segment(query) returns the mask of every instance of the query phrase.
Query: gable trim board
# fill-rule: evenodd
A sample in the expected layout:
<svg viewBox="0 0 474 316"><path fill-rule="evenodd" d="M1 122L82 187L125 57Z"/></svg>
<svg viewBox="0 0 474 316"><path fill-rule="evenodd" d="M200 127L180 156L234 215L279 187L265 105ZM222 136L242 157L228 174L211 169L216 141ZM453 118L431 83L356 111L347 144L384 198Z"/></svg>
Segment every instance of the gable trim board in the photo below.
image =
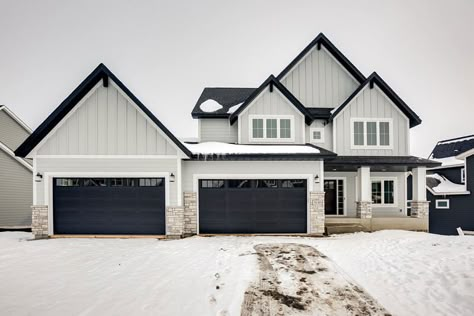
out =
<svg viewBox="0 0 474 316"><path fill-rule="evenodd" d="M0 149L2 150L10 156L19 163L30 171L33 172L33 167L22 158L15 156L15 153L9 148L1 142L0 143Z"/></svg>
<svg viewBox="0 0 474 316"><path fill-rule="evenodd" d="M300 52L297 56L289 65L285 67L283 71L277 76L278 80L283 80L284 77L310 52L311 52L313 48L320 49L323 45L331 55L342 65L344 69L348 71L351 76L360 83L364 82L366 79L364 75L335 47L323 33L320 33L309 45Z"/></svg>
<svg viewBox="0 0 474 316"><path fill-rule="evenodd" d="M31 135L32 131L31 128L27 125L5 105L0 105L0 111L4 111L6 113L14 120Z"/></svg>
<svg viewBox="0 0 474 316"><path fill-rule="evenodd" d="M369 84L370 89L374 88L375 83L379 89L383 92L404 115L409 121L409 128L414 127L421 124L421 120L415 112L398 96L379 75L375 72L374 72L350 95L346 101L334 110L329 120L332 121L358 96L360 92L364 90Z"/></svg>
<svg viewBox="0 0 474 316"><path fill-rule="evenodd" d="M20 146L15 152L16 156L26 157L31 151L35 149L40 142L64 119L89 92L95 88L98 82L108 86L109 82L106 78L110 78L117 87L125 93L128 98L132 101L131 103L136 105L166 136L169 140L177 146L187 157L191 157L191 152L160 122L145 106L105 65L101 63L51 114L47 118Z"/></svg>
<svg viewBox="0 0 474 316"><path fill-rule="evenodd" d="M312 116L306 108L293 96L289 90L284 87L276 77L271 74L250 96L229 118L232 125L233 125L241 113L255 100L259 97L266 87L270 86L270 92L272 93L274 88L278 89L281 94L292 104L293 104L300 113L304 115L306 124L310 125L313 120Z"/></svg>

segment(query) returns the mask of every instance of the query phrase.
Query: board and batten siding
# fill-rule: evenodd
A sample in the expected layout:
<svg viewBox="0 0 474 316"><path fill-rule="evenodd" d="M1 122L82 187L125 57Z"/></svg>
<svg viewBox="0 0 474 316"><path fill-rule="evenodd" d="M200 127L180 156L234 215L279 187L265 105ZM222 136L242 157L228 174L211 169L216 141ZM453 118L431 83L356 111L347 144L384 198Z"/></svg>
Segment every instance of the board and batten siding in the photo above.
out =
<svg viewBox="0 0 474 316"><path fill-rule="evenodd" d="M305 122L303 114L296 109L294 105L289 102L276 87L271 93L267 86L261 93L241 114L240 112L239 119L240 123L237 122L233 124L239 124L240 133L241 137L240 144L258 143L254 141L250 142L249 139L249 119L249 115L286 115L293 116L293 121L294 141L289 143L302 144L306 141L304 137ZM275 143L282 143L282 141L275 140ZM270 143L268 140L263 143Z"/></svg>
<svg viewBox="0 0 474 316"><path fill-rule="evenodd" d="M199 129L199 138L200 142L214 142L237 143L238 141L238 124L231 125L229 119L225 118L226 119L198 119Z"/></svg>
<svg viewBox="0 0 474 316"><path fill-rule="evenodd" d="M356 97L334 118L333 122L336 140L336 146L335 151L338 155L385 156L405 156L409 155L409 122L407 118L375 84L372 90L368 85L360 91ZM378 148L370 149L352 149L351 144L353 135L351 135L351 118L387 118L392 120L392 137L393 144L392 149L382 149Z"/></svg>
<svg viewBox="0 0 474 316"><path fill-rule="evenodd" d="M343 103L358 86L359 84L329 52L323 46L319 51L315 46L292 70L285 75L281 81L284 86L306 107L327 107L331 108L336 107Z"/></svg>
<svg viewBox="0 0 474 316"><path fill-rule="evenodd" d="M0 141L8 147L13 151L16 150L19 145L29 136L30 132L26 130L18 123L8 114L4 110L0 110Z"/></svg>
<svg viewBox="0 0 474 316"><path fill-rule="evenodd" d="M142 173L153 172L174 173L178 179L178 159L172 159L150 158L146 159L136 158L36 158L36 171L41 174L48 173L59 173L64 174L64 177L68 177L67 174L70 173L72 177L78 177L77 173L83 173L86 178L88 173L108 173L112 177L116 177L112 174L138 172ZM36 204L39 205L46 203L45 190L46 181L36 182L36 193L37 199ZM170 198L169 202L170 206L176 206L178 202L178 188L177 184L178 180L174 182L170 182L169 193ZM116 176L120 178L125 176ZM29 179L31 180L31 173Z"/></svg>
<svg viewBox="0 0 474 316"><path fill-rule="evenodd" d="M194 175L212 175L218 175L226 177L233 174L242 175L265 175L270 178L273 175L280 175L289 174L288 178L291 179L293 175L301 174L304 175L311 174L313 180L317 173L321 179L320 171L322 162L318 161L271 161L271 163L267 161L184 161L183 166L183 192L193 192L194 188ZM319 185L314 184L313 191L319 191ZM209 176L208 179L212 179L212 176Z"/></svg>
<svg viewBox="0 0 474 316"><path fill-rule="evenodd" d="M312 143L311 137L311 130L314 128L323 128L324 130L324 142L318 143L313 143L315 145L319 147L321 147L330 151L332 151L333 144L332 137L332 124L328 123L324 120L315 120L310 124L312 125L305 125L305 129L306 129L305 135L306 143Z"/></svg>
<svg viewBox="0 0 474 316"><path fill-rule="evenodd" d="M31 222L32 188L32 172L4 151L0 149L0 228L11 227L31 227Z"/></svg>
<svg viewBox="0 0 474 316"><path fill-rule="evenodd" d="M110 82L107 88L100 83L77 105L72 114L65 119L53 134L49 135L45 143L41 145L37 153L41 155L177 155L177 150L163 135L155 124L135 105L124 95L114 83Z"/></svg>

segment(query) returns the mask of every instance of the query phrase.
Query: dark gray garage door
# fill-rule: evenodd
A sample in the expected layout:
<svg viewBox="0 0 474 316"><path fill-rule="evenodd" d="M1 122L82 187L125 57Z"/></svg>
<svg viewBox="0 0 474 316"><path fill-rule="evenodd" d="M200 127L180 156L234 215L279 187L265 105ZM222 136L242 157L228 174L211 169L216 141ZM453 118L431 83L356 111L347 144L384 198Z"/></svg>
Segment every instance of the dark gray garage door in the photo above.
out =
<svg viewBox="0 0 474 316"><path fill-rule="evenodd" d="M199 180L199 230L200 234L237 233L307 233L307 199L306 180L289 180Z"/></svg>
<svg viewBox="0 0 474 316"><path fill-rule="evenodd" d="M55 178L53 188L54 234L147 234L160 235L165 234L165 192L164 179L160 178Z"/></svg>

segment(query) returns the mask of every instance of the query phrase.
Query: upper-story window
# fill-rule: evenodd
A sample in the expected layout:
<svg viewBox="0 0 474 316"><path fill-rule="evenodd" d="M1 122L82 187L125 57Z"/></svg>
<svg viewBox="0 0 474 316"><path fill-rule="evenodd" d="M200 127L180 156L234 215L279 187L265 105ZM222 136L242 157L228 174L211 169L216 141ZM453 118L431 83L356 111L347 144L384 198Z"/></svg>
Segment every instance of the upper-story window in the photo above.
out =
<svg viewBox="0 0 474 316"><path fill-rule="evenodd" d="M293 116L265 115L249 115L250 124L250 138L249 136L250 141L257 142L281 141L285 142L294 141L294 131Z"/></svg>
<svg viewBox="0 0 474 316"><path fill-rule="evenodd" d="M352 148L370 149L373 148L384 148L389 149L393 147L392 142L393 132L391 119L353 118L351 120L351 144Z"/></svg>
<svg viewBox="0 0 474 316"><path fill-rule="evenodd" d="M318 128L311 128L310 131L310 139L312 143L324 143L325 140L324 135L324 128L320 127Z"/></svg>

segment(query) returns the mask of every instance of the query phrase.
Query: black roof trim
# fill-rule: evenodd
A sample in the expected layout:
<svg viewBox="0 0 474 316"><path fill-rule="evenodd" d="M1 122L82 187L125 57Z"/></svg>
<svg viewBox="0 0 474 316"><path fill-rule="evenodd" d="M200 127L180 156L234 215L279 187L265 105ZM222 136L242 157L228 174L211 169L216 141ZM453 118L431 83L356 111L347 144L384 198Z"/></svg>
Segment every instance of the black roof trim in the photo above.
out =
<svg viewBox="0 0 474 316"><path fill-rule="evenodd" d="M398 166L417 167L421 166L432 167L440 166L441 163L431 160L423 158L412 156L337 156L332 160L327 163L330 165L344 165L367 166Z"/></svg>
<svg viewBox="0 0 474 316"><path fill-rule="evenodd" d="M474 137L474 134L470 134L472 135L468 135L454 138L442 140L441 140L437 143L440 144L446 142L457 141L461 141L467 138L469 138Z"/></svg>
<svg viewBox="0 0 474 316"><path fill-rule="evenodd" d="M336 59L359 83L361 83L366 80L365 76L346 58L342 52L337 49L334 45L323 33L319 33L317 37L305 48L303 50L277 77L280 80L316 45L323 45Z"/></svg>
<svg viewBox="0 0 474 316"><path fill-rule="evenodd" d="M331 110L333 110L333 108L308 108L308 107L306 108L311 115L313 119L329 119L331 115Z"/></svg>
<svg viewBox="0 0 474 316"><path fill-rule="evenodd" d="M280 82L274 75L270 75L245 101L230 117L230 123L233 124L237 119L239 115L269 84L276 88L297 108L305 117L306 124L310 125L313 120L311 114L303 104L285 87Z"/></svg>
<svg viewBox="0 0 474 316"><path fill-rule="evenodd" d="M193 154L165 127L145 106L105 65L101 63L86 78L47 118L18 148L15 152L15 155L22 157L26 157L41 141L77 104L97 83L105 78L109 78L114 81L117 85L163 132L189 157Z"/></svg>
<svg viewBox="0 0 474 316"><path fill-rule="evenodd" d="M422 121L414 111L397 95L379 75L374 71L346 100L343 104L336 109L330 118L331 121L356 97L361 90L365 88L369 84L376 84L393 103L408 117L410 122L410 128L419 125Z"/></svg>

